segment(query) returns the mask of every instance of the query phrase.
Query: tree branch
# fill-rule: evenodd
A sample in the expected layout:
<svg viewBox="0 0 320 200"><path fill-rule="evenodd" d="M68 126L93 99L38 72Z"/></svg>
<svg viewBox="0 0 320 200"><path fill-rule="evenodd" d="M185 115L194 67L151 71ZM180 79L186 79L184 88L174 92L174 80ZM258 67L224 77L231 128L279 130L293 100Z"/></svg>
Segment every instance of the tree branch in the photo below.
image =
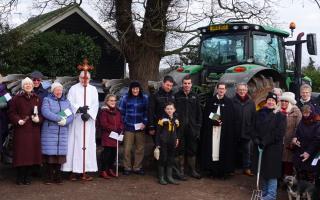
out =
<svg viewBox="0 0 320 200"><path fill-rule="evenodd" d="M167 51L166 50L163 54L163 56L168 56L173 54L177 54L181 52L183 50L188 47L189 43L193 41L195 39L199 37L199 34L196 35L190 38L186 41L184 45L179 48L173 50Z"/></svg>

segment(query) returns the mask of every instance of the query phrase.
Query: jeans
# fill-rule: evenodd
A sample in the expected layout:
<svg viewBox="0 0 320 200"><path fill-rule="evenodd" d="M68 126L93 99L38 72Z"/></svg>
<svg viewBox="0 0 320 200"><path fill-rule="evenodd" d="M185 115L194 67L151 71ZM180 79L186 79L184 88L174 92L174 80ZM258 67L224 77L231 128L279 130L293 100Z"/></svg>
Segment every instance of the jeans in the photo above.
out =
<svg viewBox="0 0 320 200"><path fill-rule="evenodd" d="M241 139L242 156L242 165L243 169L249 169L251 168L251 164L252 148L252 141L247 139Z"/></svg>
<svg viewBox="0 0 320 200"><path fill-rule="evenodd" d="M277 179L265 179L263 177L261 182L262 184L262 200L276 200L277 192Z"/></svg>

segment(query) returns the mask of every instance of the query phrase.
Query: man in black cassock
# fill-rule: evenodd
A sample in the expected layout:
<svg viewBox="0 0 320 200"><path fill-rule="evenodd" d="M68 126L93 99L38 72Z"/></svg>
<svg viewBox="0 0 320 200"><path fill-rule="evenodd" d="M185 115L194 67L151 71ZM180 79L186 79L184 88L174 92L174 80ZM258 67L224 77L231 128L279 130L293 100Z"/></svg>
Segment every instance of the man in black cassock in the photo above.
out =
<svg viewBox="0 0 320 200"><path fill-rule="evenodd" d="M231 99L225 96L226 90L226 83L217 83L217 93L209 96L207 100L203 115L203 123L201 137L201 153L202 157L201 161L201 165L203 172L215 178L226 178L234 172L235 164L235 139L233 127L234 127L233 108Z"/></svg>

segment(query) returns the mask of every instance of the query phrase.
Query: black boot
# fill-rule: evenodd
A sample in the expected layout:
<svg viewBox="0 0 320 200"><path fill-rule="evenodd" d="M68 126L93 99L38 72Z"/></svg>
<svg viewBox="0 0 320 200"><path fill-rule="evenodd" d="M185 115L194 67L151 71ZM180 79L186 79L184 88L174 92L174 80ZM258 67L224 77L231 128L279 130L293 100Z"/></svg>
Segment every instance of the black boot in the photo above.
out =
<svg viewBox="0 0 320 200"><path fill-rule="evenodd" d="M16 182L17 185L23 185L23 172L22 167L17 167L17 171Z"/></svg>
<svg viewBox="0 0 320 200"><path fill-rule="evenodd" d="M168 183L178 185L180 184L174 180L172 176L172 167L170 166L171 167L168 166L166 170L167 179Z"/></svg>
<svg viewBox="0 0 320 200"><path fill-rule="evenodd" d="M166 180L164 178L164 167L163 166L159 166L158 169L159 184L163 185L167 185L168 184Z"/></svg>
<svg viewBox="0 0 320 200"><path fill-rule="evenodd" d="M62 174L61 169L60 171L61 165L59 164L55 164L54 171L55 172L53 178L53 179L55 183L60 185L63 184L62 178Z"/></svg>
<svg viewBox="0 0 320 200"><path fill-rule="evenodd" d="M180 155L179 157L178 155L180 170L181 180L185 181L187 180L187 176L186 178L184 171L185 159L184 155Z"/></svg>
<svg viewBox="0 0 320 200"><path fill-rule="evenodd" d="M196 157L194 156L190 157L188 157L188 163L191 169L191 175L192 177L197 179L201 179L201 175L196 171L196 166L195 168L196 164Z"/></svg>
<svg viewBox="0 0 320 200"><path fill-rule="evenodd" d="M45 171L44 184L49 185L53 183L53 168L52 164L46 164L44 165Z"/></svg>
<svg viewBox="0 0 320 200"><path fill-rule="evenodd" d="M23 180L23 184L26 185L30 185L31 183L31 177L30 175L31 171L31 167L33 166L27 166L25 167L24 168L24 174L23 178L24 176Z"/></svg>
<svg viewBox="0 0 320 200"><path fill-rule="evenodd" d="M173 167L173 177L179 180L185 181L186 180L187 180L185 176L184 175L183 173L182 175L180 169L179 171L180 166L179 161L179 156L175 157L175 163Z"/></svg>

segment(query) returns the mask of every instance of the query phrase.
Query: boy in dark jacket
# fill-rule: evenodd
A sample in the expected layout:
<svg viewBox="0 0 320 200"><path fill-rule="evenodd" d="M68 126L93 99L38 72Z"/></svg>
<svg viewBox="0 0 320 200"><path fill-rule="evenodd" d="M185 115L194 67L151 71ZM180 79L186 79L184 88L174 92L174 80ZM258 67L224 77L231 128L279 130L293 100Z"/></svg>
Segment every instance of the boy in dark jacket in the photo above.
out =
<svg viewBox="0 0 320 200"><path fill-rule="evenodd" d="M175 110L174 104L172 102L168 102L165 106L164 111L165 109L165 116L158 121L156 137L156 143L157 149L160 149L160 157L158 161L158 167L159 183L163 185L169 184L178 184L172 177L172 170L174 163L175 149L178 145L179 142L177 134L177 129L179 126L179 120L174 116ZM167 182L164 178L164 173L166 167L166 174Z"/></svg>

